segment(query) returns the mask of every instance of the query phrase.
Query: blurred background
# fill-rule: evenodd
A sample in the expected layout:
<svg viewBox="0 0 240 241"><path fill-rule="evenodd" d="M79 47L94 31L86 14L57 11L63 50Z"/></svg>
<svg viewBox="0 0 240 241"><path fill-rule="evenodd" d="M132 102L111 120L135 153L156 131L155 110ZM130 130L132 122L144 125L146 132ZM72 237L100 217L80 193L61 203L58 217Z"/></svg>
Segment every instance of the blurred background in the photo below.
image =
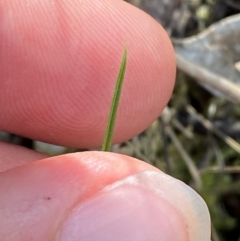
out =
<svg viewBox="0 0 240 241"><path fill-rule="evenodd" d="M113 151L129 155L152 164L170 175L179 179L188 184L200 194L206 202L210 210L212 221L212 241L240 241L240 104L240 21L240 0L128 0L128 2L148 13L161 23L171 37L176 53L178 69L174 92L167 108L165 108L162 115L145 131L127 142L113 146ZM49 144L29 139L0 131L0 140L18 144L51 155L57 155L69 152L84 151Z"/></svg>

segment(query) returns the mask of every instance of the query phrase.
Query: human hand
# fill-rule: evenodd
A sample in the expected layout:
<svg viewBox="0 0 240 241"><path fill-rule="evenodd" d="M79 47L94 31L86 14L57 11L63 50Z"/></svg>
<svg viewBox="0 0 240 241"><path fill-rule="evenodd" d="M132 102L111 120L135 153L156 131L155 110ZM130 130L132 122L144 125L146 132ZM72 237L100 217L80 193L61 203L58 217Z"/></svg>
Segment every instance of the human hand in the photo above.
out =
<svg viewBox="0 0 240 241"><path fill-rule="evenodd" d="M0 30L1 36L0 106L1 110L0 129L32 138L67 146L84 147L100 146L103 138L112 96L125 42L128 46L128 61L115 132L115 142L122 142L142 131L158 116L170 97L174 82L175 74L174 54L169 39L163 29L148 15L122 1L113 0L91 1L64 0L22 1L1 0L0 4L1 14ZM16 146L1 142L0 149L0 241L40 241L61 240L65 241L86 240L120 241L124 240L139 241L170 240L187 241L210 241L210 224L207 208L199 196L183 183L168 176L151 166L133 158L112 153L94 152L77 153L48 158L44 155Z"/></svg>

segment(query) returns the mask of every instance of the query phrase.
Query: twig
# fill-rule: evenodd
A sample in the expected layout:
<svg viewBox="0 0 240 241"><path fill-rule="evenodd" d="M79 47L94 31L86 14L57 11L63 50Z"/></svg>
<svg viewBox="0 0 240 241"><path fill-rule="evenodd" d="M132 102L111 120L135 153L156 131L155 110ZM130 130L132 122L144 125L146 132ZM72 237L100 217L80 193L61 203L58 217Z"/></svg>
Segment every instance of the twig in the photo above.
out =
<svg viewBox="0 0 240 241"><path fill-rule="evenodd" d="M240 166L227 166L223 167L215 166L211 166L213 167L208 167L201 170L200 169L200 173L201 175L207 173L207 172L220 173L240 173Z"/></svg>
<svg viewBox="0 0 240 241"><path fill-rule="evenodd" d="M168 142L166 132L166 126L169 124L164 122L163 118L160 118L161 126L161 135L163 144L162 145L163 154L164 160L166 164L166 173L170 175L172 174L170 162L168 150L167 145L168 147Z"/></svg>
<svg viewBox="0 0 240 241"><path fill-rule="evenodd" d="M207 69L193 63L185 59L178 54L176 54L177 66L178 68L189 75L195 79L200 83L208 86L223 93L229 100L235 103L240 103L240 86L223 77L217 75L207 70Z"/></svg>
<svg viewBox="0 0 240 241"><path fill-rule="evenodd" d="M208 130L210 130L227 144L233 149L240 154L240 144L238 144L235 140L228 136L224 133L218 129L208 120L204 118L204 117L197 113L193 107L188 105L186 109L189 114L193 116Z"/></svg>
<svg viewBox="0 0 240 241"><path fill-rule="evenodd" d="M202 185L202 181L200 175L196 166L193 160L192 159L185 150L180 142L174 132L170 126L166 126L166 131L168 134L170 138L179 152L183 159L185 163L188 168L190 173L194 180L196 184L196 187L199 191L201 189Z"/></svg>
<svg viewBox="0 0 240 241"><path fill-rule="evenodd" d="M182 125L178 119L174 118L173 118L171 122L172 122L172 124L175 128L183 133L183 135L189 139L193 139L194 138L194 134L189 130Z"/></svg>

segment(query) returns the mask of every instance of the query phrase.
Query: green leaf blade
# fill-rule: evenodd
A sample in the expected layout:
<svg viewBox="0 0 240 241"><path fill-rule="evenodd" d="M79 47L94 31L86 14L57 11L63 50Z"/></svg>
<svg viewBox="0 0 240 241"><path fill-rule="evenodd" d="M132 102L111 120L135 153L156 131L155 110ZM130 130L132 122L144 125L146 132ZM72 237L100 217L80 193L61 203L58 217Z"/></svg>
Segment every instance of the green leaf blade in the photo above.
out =
<svg viewBox="0 0 240 241"><path fill-rule="evenodd" d="M122 60L116 84L112 101L106 130L102 147L102 151L111 151L112 142L117 114L122 88L125 75L126 68L127 62L127 56L128 54L127 47L125 46Z"/></svg>

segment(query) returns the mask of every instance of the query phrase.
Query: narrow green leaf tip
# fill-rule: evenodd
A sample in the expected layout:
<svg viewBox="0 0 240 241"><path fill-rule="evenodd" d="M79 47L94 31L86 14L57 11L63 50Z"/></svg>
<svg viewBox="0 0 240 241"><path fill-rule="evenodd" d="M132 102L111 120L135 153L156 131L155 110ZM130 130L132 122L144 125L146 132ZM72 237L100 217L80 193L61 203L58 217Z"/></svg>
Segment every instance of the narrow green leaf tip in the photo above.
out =
<svg viewBox="0 0 240 241"><path fill-rule="evenodd" d="M111 151L111 148L114 131L114 128L116 120L117 112L119 104L121 94L123 83L124 78L126 69L127 59L127 47L125 44L124 52L117 80L113 97L112 101L106 130L102 147L102 151Z"/></svg>

